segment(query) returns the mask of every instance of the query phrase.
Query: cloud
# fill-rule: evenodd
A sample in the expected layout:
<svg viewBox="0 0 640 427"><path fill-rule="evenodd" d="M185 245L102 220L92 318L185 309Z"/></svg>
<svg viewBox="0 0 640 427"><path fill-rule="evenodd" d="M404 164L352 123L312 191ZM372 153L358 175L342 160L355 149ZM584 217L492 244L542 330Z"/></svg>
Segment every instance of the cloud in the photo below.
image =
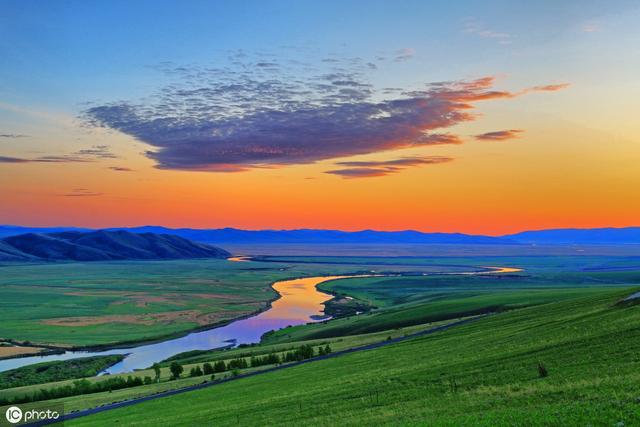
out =
<svg viewBox="0 0 640 427"><path fill-rule="evenodd" d="M78 158L78 157L62 155L63 156L44 156L36 158L30 159L1 156L0 157L0 163L71 163L78 162L82 163L87 162L91 162L92 160L84 158Z"/></svg>
<svg viewBox="0 0 640 427"><path fill-rule="evenodd" d="M443 156L425 156L421 157L407 157L385 161L351 161L337 162L336 165L345 167L345 168L327 171L324 173L338 175L348 179L386 176L386 175L399 172L404 169L412 167L450 162L454 158Z"/></svg>
<svg viewBox="0 0 640 427"><path fill-rule="evenodd" d="M94 192L89 190L85 188L78 188L71 190L71 192L64 194L60 196L67 197L91 197L100 196L104 194L102 193Z"/></svg>
<svg viewBox="0 0 640 427"><path fill-rule="evenodd" d="M93 162L98 159L114 159L118 157L111 153L109 147L105 145L99 145L86 149L82 149L70 154L40 156L35 158L20 158L0 156L0 163L86 163Z"/></svg>
<svg viewBox="0 0 640 427"><path fill-rule="evenodd" d="M118 157L112 153L109 146L105 145L97 145L87 149L83 149L73 153L78 156L93 157L103 159L114 159Z"/></svg>
<svg viewBox="0 0 640 427"><path fill-rule="evenodd" d="M420 142L425 144L432 145L457 144L462 144L463 142L461 138L457 135L449 133L433 133L429 134L426 134L420 137Z"/></svg>
<svg viewBox="0 0 640 427"><path fill-rule="evenodd" d="M113 166L115 167L109 167L110 170L121 172L130 172L134 170L127 167L117 167Z"/></svg>
<svg viewBox="0 0 640 427"><path fill-rule="evenodd" d="M152 147L144 154L157 162L156 167L162 169L221 172L238 172L258 168L269 168L313 163L319 161L407 148L444 144L460 144L462 139L446 130L463 122L476 120L477 116L473 111L477 102L513 98L533 92L559 90L561 85L531 87L517 92L496 90L494 77L426 84L418 90L385 93L383 89L377 90L366 78L367 62L352 57L347 63L330 64L331 69L304 77L302 73L290 72L283 66L258 70L249 66L238 69L195 67L170 67L166 72L178 79L143 102L124 101L93 106L84 112L83 119L90 126L109 128L131 136Z"/></svg>
<svg viewBox="0 0 640 427"><path fill-rule="evenodd" d="M10 157L4 156L0 156L0 163L27 163L30 161L25 159L20 158Z"/></svg>
<svg viewBox="0 0 640 427"><path fill-rule="evenodd" d="M527 91L532 92L552 92L562 90L567 88L571 85L568 83L562 83L560 84L552 84L540 86L535 86L531 88L527 89Z"/></svg>
<svg viewBox="0 0 640 427"><path fill-rule="evenodd" d="M29 135L21 134L14 134L10 133L8 134L0 134L0 138L4 138L13 139L29 137Z"/></svg>
<svg viewBox="0 0 640 427"><path fill-rule="evenodd" d="M597 32L601 31L601 27L599 23L594 21L589 21L582 24L581 29L582 32L590 33Z"/></svg>
<svg viewBox="0 0 640 427"><path fill-rule="evenodd" d="M395 52L394 61L397 62L403 62L412 59L415 55L415 49L413 48L404 48L400 49Z"/></svg>
<svg viewBox="0 0 640 427"><path fill-rule="evenodd" d="M502 141L511 139L518 138L520 133L524 132L523 130L515 129L506 130L494 131L481 134L475 135L475 139L483 141Z"/></svg>
<svg viewBox="0 0 640 427"><path fill-rule="evenodd" d="M483 24L474 19L469 19L465 21L463 31L464 33L474 35L481 38L496 40L499 44L507 45L512 43L512 35L508 33L504 32L496 31L488 28Z"/></svg>

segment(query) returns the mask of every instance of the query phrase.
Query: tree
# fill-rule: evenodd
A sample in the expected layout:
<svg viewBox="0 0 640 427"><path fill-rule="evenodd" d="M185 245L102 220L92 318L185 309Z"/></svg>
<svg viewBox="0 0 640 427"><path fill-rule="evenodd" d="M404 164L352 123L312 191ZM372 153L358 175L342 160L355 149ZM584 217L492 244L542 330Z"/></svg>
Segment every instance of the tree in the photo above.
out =
<svg viewBox="0 0 640 427"><path fill-rule="evenodd" d="M172 362L170 366L170 370L172 373L174 379L178 379L184 370L184 369L180 364L174 361L175 362Z"/></svg>
<svg viewBox="0 0 640 427"><path fill-rule="evenodd" d="M155 381L158 382L160 381L161 369L159 364L158 363L154 363L152 367L155 373Z"/></svg>
<svg viewBox="0 0 640 427"><path fill-rule="evenodd" d="M203 374L203 372L199 365L190 370L190 375L191 377L202 376Z"/></svg>
<svg viewBox="0 0 640 427"><path fill-rule="evenodd" d="M220 373L226 371L226 365L224 361L219 361L214 364L214 372L216 373Z"/></svg>
<svg viewBox="0 0 640 427"><path fill-rule="evenodd" d="M332 350L329 344L327 344L324 349L324 353L326 354L330 354L332 351Z"/></svg>
<svg viewBox="0 0 640 427"><path fill-rule="evenodd" d="M206 375L210 375L214 373L214 370L212 365L208 362L207 362L203 364L203 374Z"/></svg>

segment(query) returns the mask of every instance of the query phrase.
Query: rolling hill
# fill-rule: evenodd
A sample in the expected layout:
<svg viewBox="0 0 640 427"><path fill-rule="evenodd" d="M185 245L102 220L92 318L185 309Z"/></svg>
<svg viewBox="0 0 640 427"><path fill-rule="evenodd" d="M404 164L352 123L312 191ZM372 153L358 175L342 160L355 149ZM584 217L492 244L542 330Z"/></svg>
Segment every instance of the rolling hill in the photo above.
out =
<svg viewBox="0 0 640 427"><path fill-rule="evenodd" d="M90 232L74 231L66 231L50 233L28 233L6 237L0 240L0 261L32 261L36 260L79 261L135 260L183 259L192 258L226 258L231 254L223 249L205 244L191 241L181 237L167 234L143 233L134 233L122 230L118 231L99 230Z"/></svg>

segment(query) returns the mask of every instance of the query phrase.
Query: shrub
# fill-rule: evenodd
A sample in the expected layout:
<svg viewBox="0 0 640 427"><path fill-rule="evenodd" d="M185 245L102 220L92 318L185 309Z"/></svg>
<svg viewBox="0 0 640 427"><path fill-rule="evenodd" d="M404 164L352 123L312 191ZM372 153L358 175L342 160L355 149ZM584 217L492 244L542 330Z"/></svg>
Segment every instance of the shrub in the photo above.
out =
<svg viewBox="0 0 640 427"><path fill-rule="evenodd" d="M537 365L538 373L540 378L543 378L548 376L548 371L544 364L542 362L538 362L538 367Z"/></svg>

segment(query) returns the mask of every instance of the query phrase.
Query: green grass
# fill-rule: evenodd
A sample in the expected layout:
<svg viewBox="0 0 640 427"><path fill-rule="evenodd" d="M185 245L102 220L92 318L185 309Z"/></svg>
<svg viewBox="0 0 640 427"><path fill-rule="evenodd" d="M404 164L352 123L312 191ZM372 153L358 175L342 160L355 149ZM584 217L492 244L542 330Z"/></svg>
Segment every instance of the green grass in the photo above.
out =
<svg viewBox="0 0 640 427"><path fill-rule="evenodd" d="M90 346L149 340L190 330L201 326L230 320L264 308L277 295L270 286L272 282L286 278L350 272L357 269L353 266L305 265L299 266L275 263L233 262L222 260L182 260L170 261L17 264L0 266L0 306L3 316L0 326L0 339L63 346ZM171 315L190 312L189 316L176 318ZM88 318L91 322L76 323Z"/></svg>
<svg viewBox="0 0 640 427"><path fill-rule="evenodd" d="M616 302L633 290L610 290L579 298L529 307L495 315L454 329L369 351L351 354L250 378L242 379L207 389L164 398L71 421L67 425L148 425L150 413L160 425L194 425L214 423L218 425L425 425L599 425L635 425L640 423L638 400L640 391L640 306L615 306ZM544 363L550 375L542 379L538 374L538 363Z"/></svg>
<svg viewBox="0 0 640 427"><path fill-rule="evenodd" d="M439 321L491 312L498 312L523 307L570 299L586 295L607 292L607 288L567 289L546 289L511 291L481 290L461 292L437 293L417 303L408 303L377 310L366 314L319 323L295 326L282 329L263 336L263 343L273 343L335 337L344 335L368 333Z"/></svg>
<svg viewBox="0 0 640 427"><path fill-rule="evenodd" d="M276 295L270 286L272 282L293 277L380 271L406 272L468 271L484 265L506 265L526 268L526 274L506 280L490 279L479 277L444 276L429 278L403 278L403 284L390 279L339 281L324 285L333 292L354 296L365 304L383 307L433 300L443 293L471 291L479 298L478 290L497 291L564 287L581 287L640 283L640 273L636 271L609 271L613 269L627 269L637 267L637 258L596 256L514 257L463 256L452 257L281 257L281 262L231 262L223 260L203 260L26 264L0 264L0 309L3 314L0 330L0 339L68 347L105 345L150 340L180 334L198 327L226 321L260 310ZM428 316L419 318L415 324L440 319ZM369 332L369 329L357 329L355 333Z"/></svg>
<svg viewBox="0 0 640 427"><path fill-rule="evenodd" d="M315 348L329 344L334 352L403 336L440 325L445 322L430 324L377 333L318 340L272 345L262 345L224 350L217 350L190 352L179 354L161 363L161 383L157 383L104 393L96 393L53 400L53 402L62 402L68 410L87 409L107 403L153 394L159 391L164 391L196 384L208 379L209 377L186 378L186 374L195 366L201 366L205 362L215 362L221 360L227 363L233 359L244 358L249 362L250 357L276 353L282 357L286 352L294 350L303 345L311 345ZM70 375L68 380L57 381L29 386L22 386L4 389L0 389L0 399L8 399L21 398L27 395L32 395L42 389L51 389L73 384L74 375ZM91 383L104 381L109 378L120 377L125 379L130 376L142 378L148 376L154 378L155 374L151 368L128 373L88 378ZM170 380L171 374L169 370L170 361L176 361L184 367L185 373L180 380ZM232 372L216 373L217 380L230 376ZM239 370L243 373L265 369L271 366Z"/></svg>
<svg viewBox="0 0 640 427"><path fill-rule="evenodd" d="M108 355L106 356L97 356L64 361L44 362L2 372L0 372L0 390L37 384L87 377L93 377L108 367L122 360L124 355Z"/></svg>

